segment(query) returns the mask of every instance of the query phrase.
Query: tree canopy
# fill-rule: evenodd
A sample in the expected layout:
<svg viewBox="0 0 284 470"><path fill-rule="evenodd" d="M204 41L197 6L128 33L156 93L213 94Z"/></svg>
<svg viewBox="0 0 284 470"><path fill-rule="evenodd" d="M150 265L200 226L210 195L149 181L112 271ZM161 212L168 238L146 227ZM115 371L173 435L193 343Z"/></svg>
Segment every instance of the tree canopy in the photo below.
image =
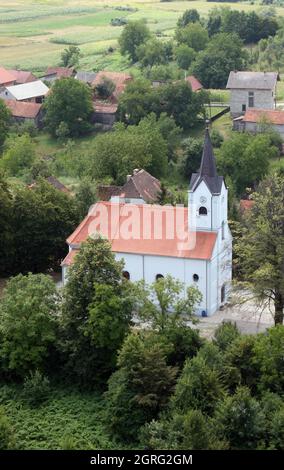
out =
<svg viewBox="0 0 284 470"><path fill-rule="evenodd" d="M64 125L64 136L78 136L87 132L90 131L91 126L90 124L93 111L92 96L92 91L87 85L73 78L63 78L55 82L50 93L46 99L44 106L46 111L45 120L45 124L50 133L56 138L56 133L60 126Z"/></svg>

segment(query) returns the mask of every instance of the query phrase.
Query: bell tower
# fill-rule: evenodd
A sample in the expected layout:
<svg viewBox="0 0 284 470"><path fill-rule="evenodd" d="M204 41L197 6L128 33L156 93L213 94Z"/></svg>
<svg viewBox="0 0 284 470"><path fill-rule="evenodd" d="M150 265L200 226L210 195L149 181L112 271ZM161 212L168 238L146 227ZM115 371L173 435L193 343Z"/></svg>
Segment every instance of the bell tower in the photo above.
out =
<svg viewBox="0 0 284 470"><path fill-rule="evenodd" d="M224 240L227 224L227 189L223 177L217 174L216 162L211 141L209 129L209 121L206 121L205 137L203 151L200 168L197 173L192 174L189 187L188 196L188 200L189 220L195 220L196 226L196 231L213 231L220 232Z"/></svg>

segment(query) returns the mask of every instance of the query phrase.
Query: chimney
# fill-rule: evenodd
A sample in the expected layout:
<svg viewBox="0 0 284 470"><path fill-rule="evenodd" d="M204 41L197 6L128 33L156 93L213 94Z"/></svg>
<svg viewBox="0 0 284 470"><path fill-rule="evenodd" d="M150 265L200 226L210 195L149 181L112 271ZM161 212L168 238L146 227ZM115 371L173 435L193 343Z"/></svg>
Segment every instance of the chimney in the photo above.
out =
<svg viewBox="0 0 284 470"><path fill-rule="evenodd" d="M131 178L131 175L127 175L126 178L127 183Z"/></svg>
<svg viewBox="0 0 284 470"><path fill-rule="evenodd" d="M133 170L133 175L136 175L140 170L136 168L136 169Z"/></svg>

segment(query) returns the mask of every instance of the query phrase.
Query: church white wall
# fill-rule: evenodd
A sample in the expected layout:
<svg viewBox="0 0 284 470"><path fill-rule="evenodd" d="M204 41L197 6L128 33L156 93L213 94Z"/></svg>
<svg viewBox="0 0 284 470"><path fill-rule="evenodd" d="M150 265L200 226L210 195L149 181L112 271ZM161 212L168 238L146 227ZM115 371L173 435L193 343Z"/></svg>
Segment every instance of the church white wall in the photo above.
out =
<svg viewBox="0 0 284 470"><path fill-rule="evenodd" d="M212 196L206 184L202 181L194 192L189 192L188 205L191 210L195 211L196 219L196 230L211 230L212 218L212 211L211 202ZM206 207L207 211L207 215L199 215L199 211L200 207Z"/></svg>
<svg viewBox="0 0 284 470"><path fill-rule="evenodd" d="M131 254L125 253L116 253L115 255L117 260L123 259L125 264L124 270L129 272L131 281L145 280L146 283L150 284L154 282L157 274L161 274L165 276L169 274L180 281L185 284L185 288L194 285L199 289L203 298L195 313L200 315L202 311L208 311L206 285L206 280L207 262L204 260L195 260L169 257ZM199 280L195 283L192 278L195 273L199 276Z"/></svg>

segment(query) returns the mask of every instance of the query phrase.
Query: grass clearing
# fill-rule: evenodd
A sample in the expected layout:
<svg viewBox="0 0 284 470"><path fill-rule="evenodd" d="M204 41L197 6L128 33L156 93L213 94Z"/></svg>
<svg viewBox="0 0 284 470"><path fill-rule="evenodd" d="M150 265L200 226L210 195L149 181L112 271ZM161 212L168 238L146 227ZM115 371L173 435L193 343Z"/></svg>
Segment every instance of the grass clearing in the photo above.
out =
<svg viewBox="0 0 284 470"><path fill-rule="evenodd" d="M98 67L113 70L125 70L129 66L124 58L119 57L119 53L107 55L108 47L117 47L117 39L121 32L122 27L114 27L110 25L110 19L117 17L126 17L132 20L145 19L153 32L160 32L165 36L172 37L178 17L188 8L196 8L202 16L206 16L209 10L221 4L217 2L195 1L190 3L185 1L163 2L156 0L136 0L129 2L122 11L121 0L1 0L0 11L0 65L11 68L18 67L34 71L44 71L48 65L55 65L59 63L62 50L69 44L78 44L82 52L81 67L90 70ZM234 9L248 11L255 10L259 6L241 2L237 3L222 3L222 6L229 6ZM284 15L284 8L280 7L276 9L279 15Z"/></svg>

